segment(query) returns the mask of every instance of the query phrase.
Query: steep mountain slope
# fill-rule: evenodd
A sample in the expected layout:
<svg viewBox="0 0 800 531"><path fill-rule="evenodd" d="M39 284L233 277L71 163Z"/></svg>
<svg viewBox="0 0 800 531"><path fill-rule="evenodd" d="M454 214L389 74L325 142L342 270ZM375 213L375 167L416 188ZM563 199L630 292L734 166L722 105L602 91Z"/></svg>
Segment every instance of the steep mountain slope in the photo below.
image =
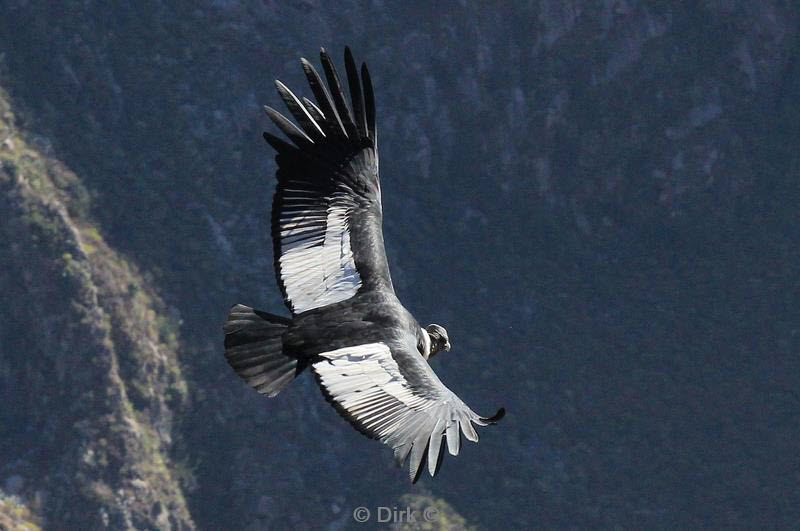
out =
<svg viewBox="0 0 800 531"><path fill-rule="evenodd" d="M1 490L0 492L0 529L6 530L33 531L37 531L41 529L39 525L39 519L31 512L29 508L22 504L18 498L5 495Z"/></svg>
<svg viewBox="0 0 800 531"><path fill-rule="evenodd" d="M105 242L87 214L87 194L77 177L60 163L46 155L47 141L34 139L32 144L18 133L5 93L0 92L0 229L2 233L0 287L5 300L0 321L0 400L5 406L0 413L0 473L17 494L32 502L49 523L71 528L188 527L192 524L169 454L172 445L173 409L181 405L187 389L177 361L175 326L168 321L166 308L142 276Z"/></svg>

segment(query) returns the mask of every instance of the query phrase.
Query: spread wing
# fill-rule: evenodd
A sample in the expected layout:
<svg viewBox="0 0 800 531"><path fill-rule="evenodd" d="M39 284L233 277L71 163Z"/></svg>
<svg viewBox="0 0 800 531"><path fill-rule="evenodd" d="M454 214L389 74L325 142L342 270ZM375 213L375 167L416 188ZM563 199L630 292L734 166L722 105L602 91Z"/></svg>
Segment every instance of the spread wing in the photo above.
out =
<svg viewBox="0 0 800 531"><path fill-rule="evenodd" d="M363 434L386 444L394 450L396 460L400 465L410 453L410 477L415 483L426 463L431 476L435 475L441 465L444 449L441 439L446 438L448 451L454 456L459 453L461 432L468 440L478 442L478 436L472 424L484 426L498 421L505 413L502 407L493 417L485 418L476 414L441 382L425 360L412 348L413 354L403 345L392 342L393 347L381 342L343 348L321 354L321 359L313 363L312 367L323 393L341 415Z"/></svg>
<svg viewBox="0 0 800 531"><path fill-rule="evenodd" d="M273 202L272 232L276 275L288 308L295 314L347 300L361 290L393 290L384 248L373 91L366 65L362 65L360 80L350 49L345 49L345 61L353 111L346 103L333 62L323 48L321 58L328 84L327 88L312 65L302 58L302 65L317 103L305 98L301 100L280 81L276 81L278 91L298 125L271 108L266 106L267 115L291 140L291 144L267 132L263 136L277 151L277 188Z"/></svg>

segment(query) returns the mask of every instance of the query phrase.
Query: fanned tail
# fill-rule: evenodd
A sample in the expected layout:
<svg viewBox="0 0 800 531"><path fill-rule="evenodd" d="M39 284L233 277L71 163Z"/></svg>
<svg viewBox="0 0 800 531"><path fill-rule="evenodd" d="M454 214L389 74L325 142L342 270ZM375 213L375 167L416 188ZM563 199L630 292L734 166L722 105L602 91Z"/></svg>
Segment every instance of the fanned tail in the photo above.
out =
<svg viewBox="0 0 800 531"><path fill-rule="evenodd" d="M298 373L302 371L304 365L298 365L298 359L283 353L283 335L291 321L285 318L256 310L245 305L237 304L231 308L224 330L225 334L225 357L236 373L249 385L262 394L272 397L276 395L292 381Z"/></svg>

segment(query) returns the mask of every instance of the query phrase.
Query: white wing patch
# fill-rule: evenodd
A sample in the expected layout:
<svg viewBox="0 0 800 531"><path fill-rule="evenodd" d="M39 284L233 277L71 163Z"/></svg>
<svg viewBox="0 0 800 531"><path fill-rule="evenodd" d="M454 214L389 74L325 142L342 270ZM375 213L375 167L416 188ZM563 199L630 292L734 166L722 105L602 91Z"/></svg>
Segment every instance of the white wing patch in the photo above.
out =
<svg viewBox="0 0 800 531"><path fill-rule="evenodd" d="M447 447L452 455L457 455L460 447L460 429L468 440L477 441L477 436L471 422L485 426L485 422L450 391L434 376L425 389L415 391L401 372L387 345L383 343L372 343L335 350L319 354L323 358L312 366L325 393L348 420L364 433L394 448L396 458L400 463L411 453L410 471L412 479L418 476L427 450L429 474L434 475L439 466L442 437L447 437ZM420 367L433 374L420 355Z"/></svg>
<svg viewBox="0 0 800 531"><path fill-rule="evenodd" d="M334 198L327 203L327 209L316 199L308 197L301 190L286 190L280 220L280 270L287 297L292 303L295 313L299 313L345 300L355 295L361 285L361 279L356 268L350 241L347 203Z"/></svg>

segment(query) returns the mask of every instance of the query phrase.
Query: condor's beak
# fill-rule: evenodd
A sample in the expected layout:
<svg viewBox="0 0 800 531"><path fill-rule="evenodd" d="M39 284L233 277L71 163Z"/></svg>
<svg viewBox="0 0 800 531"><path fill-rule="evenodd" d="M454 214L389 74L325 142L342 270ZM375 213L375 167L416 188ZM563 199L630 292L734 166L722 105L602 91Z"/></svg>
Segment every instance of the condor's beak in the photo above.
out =
<svg viewBox="0 0 800 531"><path fill-rule="evenodd" d="M450 345L449 341L445 343L444 348L445 351L449 351L451 346Z"/></svg>

